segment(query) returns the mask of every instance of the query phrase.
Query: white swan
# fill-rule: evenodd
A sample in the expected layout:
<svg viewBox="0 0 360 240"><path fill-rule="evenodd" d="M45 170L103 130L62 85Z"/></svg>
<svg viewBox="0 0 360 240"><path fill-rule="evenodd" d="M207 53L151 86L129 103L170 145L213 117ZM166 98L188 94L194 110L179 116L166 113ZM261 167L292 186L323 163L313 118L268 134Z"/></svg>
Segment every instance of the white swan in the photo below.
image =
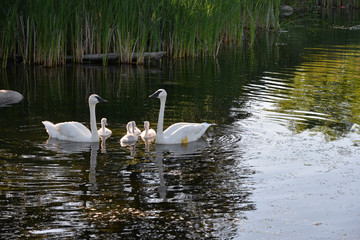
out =
<svg viewBox="0 0 360 240"><path fill-rule="evenodd" d="M81 123L72 121L70 122L65 122L54 124L48 121L42 121L50 138L55 138L61 140L77 142L99 142L99 137L97 129L96 122L95 107L97 103L102 102L108 102L95 94L92 94L88 99L90 111L90 123L91 131Z"/></svg>
<svg viewBox="0 0 360 240"><path fill-rule="evenodd" d="M163 125L165 105L167 93L164 89L159 89L153 94L148 97L155 97L160 99L160 108L157 128L156 143L159 144L177 144L182 143L184 144L198 140L205 132L211 124L205 123L186 123L182 122L173 124L164 131L163 130Z"/></svg>
<svg viewBox="0 0 360 240"><path fill-rule="evenodd" d="M135 123L134 121L130 121L127 125L126 127L127 129L127 134L120 139L120 142L122 146L131 144L135 143L138 139L138 137L134 132L135 127Z"/></svg>
<svg viewBox="0 0 360 240"><path fill-rule="evenodd" d="M109 129L105 127L105 126L109 125L107 124L107 120L106 118L102 118L101 121L101 127L98 131L98 135L101 137L109 137L112 133L113 132Z"/></svg>
<svg viewBox="0 0 360 240"><path fill-rule="evenodd" d="M134 134L135 136L139 136L141 133L140 129L136 127L136 125L135 121L131 121L129 122L128 122L126 127L127 131L127 134L131 134L132 132L132 130L130 132L129 129L132 129L134 130Z"/></svg>
<svg viewBox="0 0 360 240"><path fill-rule="evenodd" d="M131 121L134 125L133 124L134 133L136 136L140 136L141 132L141 130L140 129L136 127L136 125L135 121Z"/></svg>
<svg viewBox="0 0 360 240"><path fill-rule="evenodd" d="M144 131L140 133L142 134L140 135L142 139L151 139L156 137L156 133L154 129L149 129L150 125L151 124L147 121L144 121Z"/></svg>

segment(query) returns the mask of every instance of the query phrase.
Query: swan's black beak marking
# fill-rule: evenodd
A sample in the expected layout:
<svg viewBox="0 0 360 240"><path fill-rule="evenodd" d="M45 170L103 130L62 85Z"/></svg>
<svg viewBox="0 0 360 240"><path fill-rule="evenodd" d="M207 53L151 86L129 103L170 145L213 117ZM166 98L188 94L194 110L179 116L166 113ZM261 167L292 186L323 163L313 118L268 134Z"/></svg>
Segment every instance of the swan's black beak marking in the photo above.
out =
<svg viewBox="0 0 360 240"><path fill-rule="evenodd" d="M108 101L98 96L96 96L96 97L99 102L106 102Z"/></svg>
<svg viewBox="0 0 360 240"><path fill-rule="evenodd" d="M155 93L149 96L149 98L158 98L159 94L163 91L156 91Z"/></svg>

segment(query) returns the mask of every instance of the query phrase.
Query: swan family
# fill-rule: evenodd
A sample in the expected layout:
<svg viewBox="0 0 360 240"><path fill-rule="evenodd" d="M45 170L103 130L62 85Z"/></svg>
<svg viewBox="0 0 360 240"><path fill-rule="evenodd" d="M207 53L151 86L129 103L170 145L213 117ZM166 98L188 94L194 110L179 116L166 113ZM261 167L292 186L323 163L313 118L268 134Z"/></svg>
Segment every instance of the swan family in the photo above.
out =
<svg viewBox="0 0 360 240"><path fill-rule="evenodd" d="M160 107L157 127L157 131L151 129L149 121L144 121L144 131L141 132L139 128L138 129L134 120L127 123L126 128L127 133L120 140L121 146L133 145L140 137L146 142L154 140L156 144L186 144L189 142L197 141L206 131L212 124L204 123L192 123L182 122L173 124L163 131L164 115L167 92L163 89L159 89L148 97L153 98L158 98L160 101ZM105 139L112 135L112 131L105 127L107 124L107 118L101 118L101 128L97 129L95 109L97 103L108 102L96 94L90 95L88 100L90 113L90 130L81 123L74 121L63 122L55 124L49 121L42 121L50 138L53 138L66 141L79 142L99 142L99 139Z"/></svg>

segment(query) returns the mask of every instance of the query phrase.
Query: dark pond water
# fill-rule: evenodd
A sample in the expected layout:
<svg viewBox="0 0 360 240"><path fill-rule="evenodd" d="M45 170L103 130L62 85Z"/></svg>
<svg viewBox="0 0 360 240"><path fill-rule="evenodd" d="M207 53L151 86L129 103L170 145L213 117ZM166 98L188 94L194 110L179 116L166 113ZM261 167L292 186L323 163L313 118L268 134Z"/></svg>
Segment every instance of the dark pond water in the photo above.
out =
<svg viewBox="0 0 360 240"><path fill-rule="evenodd" d="M0 238L57 239L61 238L96 239L206 239L360 239L360 81L360 31L353 28L341 27L322 29L294 28L276 35L269 34L260 38L255 48L242 51L224 48L217 59L165 61L148 66L110 66L106 68L86 65L51 68L15 66L0 70L0 89L11 89L21 92L25 97L21 103L0 109ZM146 145L140 139L134 147L121 147L119 141L124 134L127 122L134 119L140 128L147 119L156 130L159 101L147 97L159 88L167 89L168 95L165 116L165 125L180 121L215 123L199 141L186 145ZM109 101L96 105L97 121L106 116L113 135L103 144L80 144L49 140L41 121L46 120L57 122L73 120L89 125L88 95L96 93Z"/></svg>

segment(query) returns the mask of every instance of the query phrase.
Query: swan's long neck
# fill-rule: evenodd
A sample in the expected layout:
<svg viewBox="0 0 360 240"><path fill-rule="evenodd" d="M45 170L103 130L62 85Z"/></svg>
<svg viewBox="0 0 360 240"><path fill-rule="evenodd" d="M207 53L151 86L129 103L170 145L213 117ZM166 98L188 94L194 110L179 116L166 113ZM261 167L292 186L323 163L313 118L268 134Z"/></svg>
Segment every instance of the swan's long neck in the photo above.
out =
<svg viewBox="0 0 360 240"><path fill-rule="evenodd" d="M148 134L149 128L147 125L145 128L145 134L144 134L147 138Z"/></svg>
<svg viewBox="0 0 360 240"><path fill-rule="evenodd" d="M95 105L96 104L89 104L90 112L90 124L92 136L91 137L93 141L96 140L100 139L99 138L97 130L96 122Z"/></svg>
<svg viewBox="0 0 360 240"><path fill-rule="evenodd" d="M133 120L131 123L132 134L135 134L135 126L136 128L135 123Z"/></svg>
<svg viewBox="0 0 360 240"><path fill-rule="evenodd" d="M102 132L105 133L105 122L102 122L101 126L102 124Z"/></svg>
<svg viewBox="0 0 360 240"><path fill-rule="evenodd" d="M161 138L163 138L163 128L164 114L166 99L166 97L160 99L160 108L158 120L157 130L157 134L156 138L157 140Z"/></svg>

